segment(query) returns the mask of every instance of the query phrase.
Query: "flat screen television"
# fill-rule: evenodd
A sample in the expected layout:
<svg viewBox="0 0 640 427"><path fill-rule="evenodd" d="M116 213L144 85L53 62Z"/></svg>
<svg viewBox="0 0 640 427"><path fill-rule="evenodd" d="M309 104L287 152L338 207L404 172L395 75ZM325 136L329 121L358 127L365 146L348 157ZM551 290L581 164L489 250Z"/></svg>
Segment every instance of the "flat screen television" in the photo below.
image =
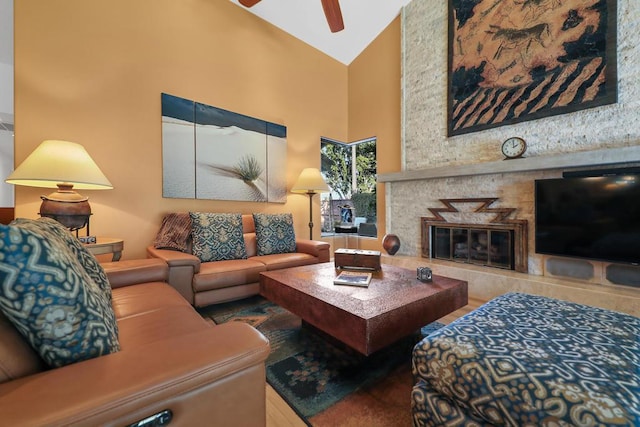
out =
<svg viewBox="0 0 640 427"><path fill-rule="evenodd" d="M552 255L583 258L619 263L640 265L640 173L589 177L577 177L535 180L535 253Z"/></svg>

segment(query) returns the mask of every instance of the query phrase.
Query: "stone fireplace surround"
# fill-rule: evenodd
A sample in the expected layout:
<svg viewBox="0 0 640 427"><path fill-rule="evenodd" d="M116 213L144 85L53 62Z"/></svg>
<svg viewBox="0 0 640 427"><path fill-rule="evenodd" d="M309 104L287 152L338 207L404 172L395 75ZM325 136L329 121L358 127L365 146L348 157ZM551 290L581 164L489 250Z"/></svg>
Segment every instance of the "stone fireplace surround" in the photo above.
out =
<svg viewBox="0 0 640 427"><path fill-rule="evenodd" d="M387 232L397 234L402 242L398 256L386 256L383 262L407 267L428 266L436 273L468 281L470 297L487 300L509 291L521 291L565 299L625 312L640 316L640 267L619 265L536 254L534 250L534 180L561 177L564 170L611 168L640 164L640 146L607 149L545 157L536 157L479 164L434 168L378 175L378 181L385 184L387 211ZM426 258L421 257L421 217L432 216L429 208L442 206L441 199L470 197L490 199L500 198L491 206L497 208L515 208L514 217L527 222L527 273L518 272ZM469 219L478 204L455 204L460 212L455 220L465 223L479 222L477 218ZM609 270L621 269L626 283L622 286L607 279ZM490 222L496 214L487 214L483 222Z"/></svg>
<svg viewBox="0 0 640 427"><path fill-rule="evenodd" d="M572 166L590 169L603 165L630 162L640 163L640 129L638 122L640 106L640 46L638 42L640 3L636 0L617 0L617 47L618 101L612 104L451 137L447 135L448 2L413 0L402 9L401 62L401 112L400 135L402 172L383 174L378 178L385 186L379 190L385 194L386 232L399 235L401 242L400 253L383 261L401 263L410 268L414 265L431 265L435 274L444 274L469 281L469 296L486 299L514 289L628 312L640 317L640 288L616 285L605 280L605 263L593 263L589 265L591 279L567 278L563 270L578 270L564 258L553 268L554 274L546 267L550 260L533 252L533 196L535 179L556 178ZM528 274L444 261L429 260L420 256L420 217L428 215L428 207L439 206L439 198L499 197L498 206L516 207L517 218L529 221ZM528 147L524 159L501 161L500 149L501 141L513 136L523 137ZM627 149L628 156L621 155L619 148Z"/></svg>

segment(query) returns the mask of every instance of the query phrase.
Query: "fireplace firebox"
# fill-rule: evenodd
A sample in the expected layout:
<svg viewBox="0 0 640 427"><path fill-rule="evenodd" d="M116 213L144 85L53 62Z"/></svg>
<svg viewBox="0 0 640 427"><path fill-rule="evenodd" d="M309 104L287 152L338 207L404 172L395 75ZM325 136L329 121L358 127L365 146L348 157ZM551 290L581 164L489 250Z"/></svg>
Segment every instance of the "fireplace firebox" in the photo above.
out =
<svg viewBox="0 0 640 427"><path fill-rule="evenodd" d="M422 256L428 258L447 260L523 272L527 272L528 268L527 235L527 220L508 219L515 209L511 208L493 208L489 206L499 199L495 198L467 198L463 199L440 199L446 208L428 208L434 217L421 217L422 241ZM472 203L478 205L472 213L477 215L470 223L450 222L442 214L455 218L468 215L459 211L453 204ZM482 222L480 218L486 218L487 213L494 217L487 221Z"/></svg>
<svg viewBox="0 0 640 427"><path fill-rule="evenodd" d="M513 230L483 228L463 226L431 226L431 257L438 259L450 260L499 268L514 269L513 254Z"/></svg>

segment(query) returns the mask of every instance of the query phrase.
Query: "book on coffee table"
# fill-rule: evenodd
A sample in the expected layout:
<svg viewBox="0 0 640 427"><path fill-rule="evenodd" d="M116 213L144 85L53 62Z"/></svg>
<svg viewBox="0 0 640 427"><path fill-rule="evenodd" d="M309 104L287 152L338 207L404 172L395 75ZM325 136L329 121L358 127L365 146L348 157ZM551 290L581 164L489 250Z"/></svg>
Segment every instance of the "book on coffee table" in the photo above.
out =
<svg viewBox="0 0 640 427"><path fill-rule="evenodd" d="M348 285L353 286L368 287L372 277L372 273L368 272L358 271L342 271L334 280L334 284L339 285Z"/></svg>

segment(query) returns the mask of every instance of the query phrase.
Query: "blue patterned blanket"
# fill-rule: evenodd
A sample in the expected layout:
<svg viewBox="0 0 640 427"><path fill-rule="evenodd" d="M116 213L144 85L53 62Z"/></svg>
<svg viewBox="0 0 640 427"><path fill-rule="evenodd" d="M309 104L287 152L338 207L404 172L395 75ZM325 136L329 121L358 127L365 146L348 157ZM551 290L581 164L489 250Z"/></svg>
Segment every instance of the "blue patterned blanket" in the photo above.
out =
<svg viewBox="0 0 640 427"><path fill-rule="evenodd" d="M576 426L640 426L640 319L630 315L549 298L518 293L509 293L499 297L423 339L413 350L413 372L416 382L412 394L414 425L435 426L439 425Z"/></svg>

